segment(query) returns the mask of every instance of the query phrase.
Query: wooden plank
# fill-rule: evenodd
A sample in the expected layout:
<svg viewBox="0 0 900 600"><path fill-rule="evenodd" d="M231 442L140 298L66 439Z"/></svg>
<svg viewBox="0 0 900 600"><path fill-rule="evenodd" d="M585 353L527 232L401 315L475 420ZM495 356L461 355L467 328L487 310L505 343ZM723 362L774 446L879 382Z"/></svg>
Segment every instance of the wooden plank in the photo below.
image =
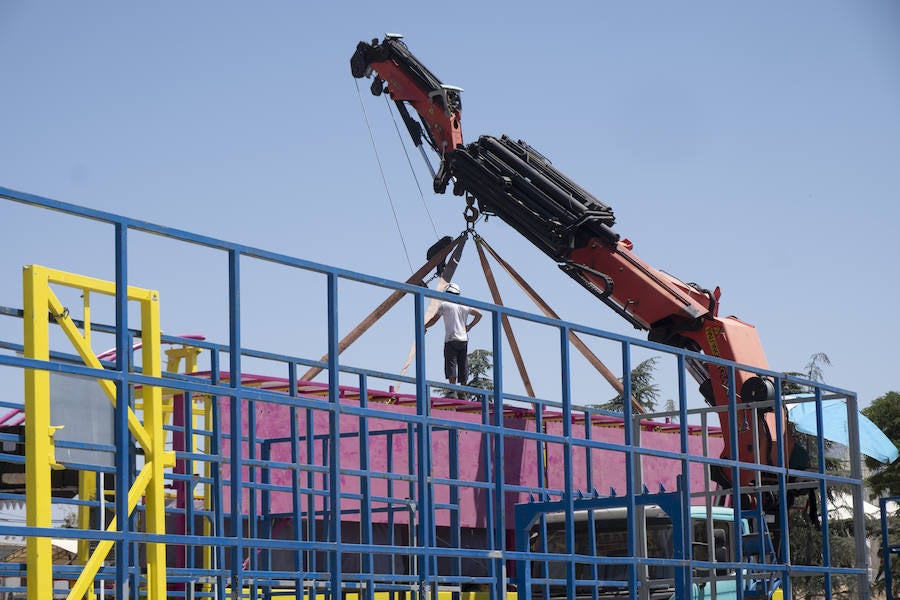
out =
<svg viewBox="0 0 900 600"><path fill-rule="evenodd" d="M462 252L468 237L464 237L462 241L457 247L444 269L436 287L437 291L444 291L451 281L460 262ZM432 298L426 308L424 316L424 323L426 323L434 316L441 301L437 299ZM415 356L416 347L414 342L401 368L400 375L405 375ZM399 389L399 381L396 388ZM459 382L464 385L466 382Z"/></svg>
<svg viewBox="0 0 900 600"><path fill-rule="evenodd" d="M540 309L548 317L561 320L557 314L518 273L512 266L499 256L487 242L480 236L476 238L476 243L483 246L516 282L519 286ZM575 333L570 331L569 338L573 345L618 393L620 396L624 395L624 388L622 383L588 347ZM633 411L642 414L646 412L632 395L631 400Z"/></svg>
<svg viewBox="0 0 900 600"><path fill-rule="evenodd" d="M519 373L528 396L534 398L535 394L528 374L513 330L507 314L501 314L502 325ZM482 247L482 242L480 238L476 238L476 247L478 251L479 257L485 277L492 295L493 303L503 307L503 302L491 268L486 256Z"/></svg>
<svg viewBox="0 0 900 600"><path fill-rule="evenodd" d="M393 292L388 298L377 307L344 337L340 341L338 345L338 355L353 343L387 312L401 300L406 293L398 290ZM448 246L436 254L406 280L406 284L419 284L428 273L432 270L454 249L460 251L466 240L466 234L461 234ZM304 381L310 381L323 371L323 367L312 367L300 379ZM319 361L326 362L329 357L327 353Z"/></svg>

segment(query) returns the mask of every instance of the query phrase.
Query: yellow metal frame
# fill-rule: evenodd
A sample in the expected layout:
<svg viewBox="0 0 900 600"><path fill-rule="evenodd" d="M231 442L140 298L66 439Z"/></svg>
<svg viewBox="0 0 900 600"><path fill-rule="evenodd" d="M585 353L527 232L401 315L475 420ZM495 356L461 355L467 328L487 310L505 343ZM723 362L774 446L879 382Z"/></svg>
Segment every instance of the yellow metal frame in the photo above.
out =
<svg viewBox="0 0 900 600"><path fill-rule="evenodd" d="M97 370L103 368L90 346L90 296L93 292L115 297L115 283L30 264L23 269L24 355L31 359L49 361L49 316L53 317L86 365ZM56 464L53 438L56 428L50 423L50 396L49 371L44 369L25 369L26 524L30 527L51 528L51 469L60 467ZM143 424L129 407L128 414L128 430L144 451L145 462L128 493L128 510L129 516L143 496L146 506L146 533L165 534L165 505L164 470L175 465L175 453L165 450L163 390L160 386L143 386ZM140 304L143 374L153 377L162 377L158 292L129 286L126 298ZM34 536L26 540L28 600L42 600L52 597L53 582L51 538ZM146 545L147 567L147 599L162 600L166 595L165 543L151 542ZM94 578L114 543L104 539L89 556L86 546L79 553L85 561L84 569L67 596L71 599L80 598L89 592ZM80 331L52 289L51 283L80 290L84 299L84 328ZM115 386L111 380L97 379L99 384L115 407L117 401ZM116 531L115 518L107 530ZM85 489L90 481L83 481Z"/></svg>

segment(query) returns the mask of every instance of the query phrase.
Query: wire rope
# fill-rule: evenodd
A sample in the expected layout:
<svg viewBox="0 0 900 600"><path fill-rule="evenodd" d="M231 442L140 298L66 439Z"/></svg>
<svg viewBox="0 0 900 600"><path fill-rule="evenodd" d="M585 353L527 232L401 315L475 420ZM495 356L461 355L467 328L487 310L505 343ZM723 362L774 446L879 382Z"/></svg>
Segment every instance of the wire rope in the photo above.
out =
<svg viewBox="0 0 900 600"><path fill-rule="evenodd" d="M439 237L435 223L429 210L421 186L404 141L404 138L397 122L396 116L387 96L385 96L385 101L388 107L388 110L392 117L393 123L405 155L411 172L416 184L423 207L429 220L436 238Z"/></svg>
<svg viewBox="0 0 900 600"><path fill-rule="evenodd" d="M409 267L410 273L414 272L410 257L400 225L399 220L390 191L386 178L375 140L359 87L358 80L354 79L358 96L373 149L378 167L383 183L389 204L398 232L405 257Z"/></svg>

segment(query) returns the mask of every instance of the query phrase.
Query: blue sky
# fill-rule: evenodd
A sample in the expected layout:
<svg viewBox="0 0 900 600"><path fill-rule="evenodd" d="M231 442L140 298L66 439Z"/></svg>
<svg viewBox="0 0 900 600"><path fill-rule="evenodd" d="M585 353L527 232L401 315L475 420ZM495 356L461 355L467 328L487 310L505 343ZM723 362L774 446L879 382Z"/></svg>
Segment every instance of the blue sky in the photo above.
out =
<svg viewBox="0 0 900 600"><path fill-rule="evenodd" d="M10 188L402 281L409 273L404 242L416 267L435 238L463 230L460 198L430 194L427 173L418 154L409 154L425 194L420 197L387 106L351 77L348 62L357 42L400 31L411 48L445 83L463 86L463 131L467 140L504 133L527 141L616 212L616 231L632 240L640 258L683 279L723 288L721 311L757 325L772 369L800 371L814 352L825 352L833 363L825 369L826 382L858 392L861 404L900 386L897 376L897 232L900 227L900 4L888 0L856 2L539 3L519 2L396 3L203 2L133 5L110 2L0 3L0 71L5 82L0 114L0 185ZM110 272L109 240L103 231L85 226L71 232L59 218L0 202L0 305L21 306L20 268L32 262L93 274ZM563 318L622 333L636 333L498 219L479 225L479 232L540 291ZM148 243L148 266L134 271L144 286L175 290L190 280L197 294L164 293L166 330L221 335L197 303L206 292L203 258ZM489 300L472 247L458 276L468 296ZM295 350L279 325L260 320L251 340L260 347ZM360 100L371 125L399 225L398 231L372 147ZM397 370L407 354L378 354L379 368ZM378 299L361 297L349 310L362 316ZM528 302L504 286L508 304L532 311ZM538 354L529 368L539 371L545 358ZM366 349L347 359L365 363ZM260 287L272 285L260 269ZM295 323L289 335L305 336Z"/></svg>

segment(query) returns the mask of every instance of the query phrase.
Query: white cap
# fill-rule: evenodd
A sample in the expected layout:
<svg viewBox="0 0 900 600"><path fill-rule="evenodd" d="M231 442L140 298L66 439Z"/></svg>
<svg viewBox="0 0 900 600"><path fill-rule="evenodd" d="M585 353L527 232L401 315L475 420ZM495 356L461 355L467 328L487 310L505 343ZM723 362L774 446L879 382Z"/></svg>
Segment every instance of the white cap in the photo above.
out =
<svg viewBox="0 0 900 600"><path fill-rule="evenodd" d="M454 283L450 283L445 290L445 292L453 294L460 294L460 289L458 285Z"/></svg>

